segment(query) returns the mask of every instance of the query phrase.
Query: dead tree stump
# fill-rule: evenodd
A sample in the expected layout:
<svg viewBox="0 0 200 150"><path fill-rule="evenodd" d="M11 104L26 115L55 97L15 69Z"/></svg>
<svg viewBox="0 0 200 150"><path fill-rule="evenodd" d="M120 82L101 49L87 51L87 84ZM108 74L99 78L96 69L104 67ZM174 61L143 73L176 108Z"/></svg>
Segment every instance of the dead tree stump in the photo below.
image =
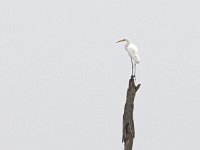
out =
<svg viewBox="0 0 200 150"><path fill-rule="evenodd" d="M134 137L135 139L135 132L134 125L133 114L134 104L134 100L136 93L139 88L141 84L135 85L134 77L132 75L131 78L129 81L129 86L127 92L126 102L124 107L123 122L123 131L122 142L124 142L124 150L132 150L133 142Z"/></svg>

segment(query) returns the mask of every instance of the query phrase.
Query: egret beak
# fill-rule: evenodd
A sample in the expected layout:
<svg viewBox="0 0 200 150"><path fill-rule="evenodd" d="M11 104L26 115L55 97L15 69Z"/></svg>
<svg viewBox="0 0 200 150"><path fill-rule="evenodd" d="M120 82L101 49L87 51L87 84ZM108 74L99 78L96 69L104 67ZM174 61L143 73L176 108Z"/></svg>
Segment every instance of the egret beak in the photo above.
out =
<svg viewBox="0 0 200 150"><path fill-rule="evenodd" d="M123 42L124 40L125 39L121 40L120 40L115 43Z"/></svg>

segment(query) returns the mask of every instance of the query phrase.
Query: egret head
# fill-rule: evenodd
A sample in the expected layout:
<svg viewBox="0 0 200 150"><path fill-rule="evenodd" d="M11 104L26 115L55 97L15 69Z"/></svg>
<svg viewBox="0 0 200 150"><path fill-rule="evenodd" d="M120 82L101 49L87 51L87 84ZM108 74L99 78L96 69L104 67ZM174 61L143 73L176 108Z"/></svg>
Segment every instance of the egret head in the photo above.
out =
<svg viewBox="0 0 200 150"><path fill-rule="evenodd" d="M118 41L115 43L120 43L121 42L125 44L128 44L129 43L128 39L123 39Z"/></svg>

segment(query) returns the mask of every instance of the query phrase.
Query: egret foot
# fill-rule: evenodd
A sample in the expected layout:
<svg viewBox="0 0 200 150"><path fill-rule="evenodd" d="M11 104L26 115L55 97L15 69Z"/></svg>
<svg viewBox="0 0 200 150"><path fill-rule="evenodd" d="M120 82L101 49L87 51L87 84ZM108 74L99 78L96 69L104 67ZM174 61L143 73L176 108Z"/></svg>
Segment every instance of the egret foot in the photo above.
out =
<svg viewBox="0 0 200 150"><path fill-rule="evenodd" d="M136 81L136 76L135 75L131 75L131 79L135 79Z"/></svg>

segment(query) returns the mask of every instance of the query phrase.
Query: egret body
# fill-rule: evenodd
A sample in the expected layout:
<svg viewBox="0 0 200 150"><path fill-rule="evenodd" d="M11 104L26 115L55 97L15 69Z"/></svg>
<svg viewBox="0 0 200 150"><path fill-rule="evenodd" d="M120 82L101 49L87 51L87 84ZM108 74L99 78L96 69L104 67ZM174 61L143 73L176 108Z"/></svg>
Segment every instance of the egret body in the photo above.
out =
<svg viewBox="0 0 200 150"><path fill-rule="evenodd" d="M139 62L138 48L137 48L135 44L129 42L129 40L125 39L117 41L117 43L123 42L124 44L124 46L127 52L131 59L132 67L132 76L133 74L133 60L134 62L134 67L135 65L134 69L135 68L134 72L134 76L135 78L136 70L136 64L140 63Z"/></svg>

